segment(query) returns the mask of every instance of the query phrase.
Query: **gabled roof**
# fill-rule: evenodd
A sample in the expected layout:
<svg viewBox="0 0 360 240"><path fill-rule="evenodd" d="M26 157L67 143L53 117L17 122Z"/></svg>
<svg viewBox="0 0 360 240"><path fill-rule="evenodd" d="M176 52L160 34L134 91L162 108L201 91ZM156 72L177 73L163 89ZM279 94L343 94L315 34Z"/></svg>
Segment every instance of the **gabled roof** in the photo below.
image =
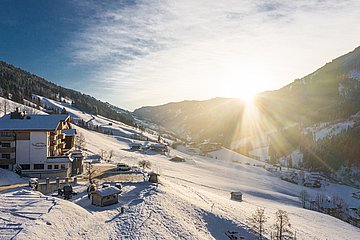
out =
<svg viewBox="0 0 360 240"><path fill-rule="evenodd" d="M109 187L108 187L96 190L95 193L96 194L97 194L103 197L110 196L114 194L119 194L121 193L121 189L120 191L117 187L111 186Z"/></svg>
<svg viewBox="0 0 360 240"><path fill-rule="evenodd" d="M10 113L0 118L0 131L25 131L29 130L38 131L52 131L56 130L60 122L68 120L71 116L62 114L56 115L27 115L22 119L10 119Z"/></svg>

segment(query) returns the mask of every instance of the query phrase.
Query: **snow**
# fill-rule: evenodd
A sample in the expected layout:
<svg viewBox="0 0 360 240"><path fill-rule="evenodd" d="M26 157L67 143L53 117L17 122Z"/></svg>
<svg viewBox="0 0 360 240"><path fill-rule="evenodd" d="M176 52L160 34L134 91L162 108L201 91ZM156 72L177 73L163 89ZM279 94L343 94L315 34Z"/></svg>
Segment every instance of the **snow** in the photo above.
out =
<svg viewBox="0 0 360 240"><path fill-rule="evenodd" d="M267 145L266 147L256 148L250 151L249 150L249 155L258 159L262 161L266 161L269 160L270 156L269 158L268 151L269 147Z"/></svg>
<svg viewBox="0 0 360 240"><path fill-rule="evenodd" d="M305 188L312 195L323 193L329 196L340 195L350 207L360 206L360 201L351 196L356 189L343 185L328 183L317 189L308 188L281 180L278 174L265 170L263 162L247 157L230 150L223 148L206 156L200 156L182 145L178 150L170 149L170 154L174 156L178 155L186 159L186 162L172 162L169 156L148 151L129 151L129 145L134 141L127 136L134 134L142 134L138 130L112 120L112 129L117 129L125 134L119 135L106 135L74 126L78 133L82 133L86 140L87 155L97 155L101 149L115 151L112 161L135 165L142 160L149 160L152 166L151 170L160 174L160 184L153 184L146 182L123 182L122 192L119 197L119 203L105 207L93 206L88 198L85 185L74 186L74 191L79 192L69 202L30 191L25 187L9 189L0 193L1 221L5 227L0 233L0 239L14 236L18 239L173 239L228 239L227 235L232 231L237 238L254 239L254 234L248 226L248 219L258 207L264 207L269 220L265 226L268 230L274 222L275 213L279 208L288 212L293 231L296 231L297 239L354 239L360 236L360 229L333 217L317 212L303 209L298 198L298 193ZM235 190L243 193L243 202L232 201L229 194ZM92 121L107 123L111 121L97 116ZM73 113L80 117L82 113L73 109ZM121 207L125 207L125 212L121 214ZM145 133L155 138L153 134ZM96 164L97 167L105 164Z"/></svg>
<svg viewBox="0 0 360 240"><path fill-rule="evenodd" d="M322 123L317 126L308 127L304 129L305 133L310 133L314 134L314 138L316 141L324 139L324 138L334 136L342 132L342 131L346 131L347 129L352 128L355 124L355 120L352 120L358 116L354 115L349 118L349 120L332 124L325 122L327 123Z"/></svg>
<svg viewBox="0 0 360 240"><path fill-rule="evenodd" d="M95 191L98 195L103 196L107 196L115 194L117 194L122 193L120 192L122 191L117 188L113 186L109 186L111 187L107 187L105 188L99 189Z"/></svg>
<svg viewBox="0 0 360 240"><path fill-rule="evenodd" d="M24 110L29 113L34 114L47 114L41 111L21 104L19 104L8 99L6 99L2 97L0 97L0 102L2 106L1 105L0 112L0 116L1 118L4 114L4 109L3 104L5 101L7 106L6 113L11 113L9 112L15 111L16 108L19 108L20 111L24 111Z"/></svg>
<svg viewBox="0 0 360 240"><path fill-rule="evenodd" d="M10 114L8 114L0 118L0 130L55 130L57 127L60 121L65 121L68 117L68 115L25 115L24 119L12 119L10 118Z"/></svg>
<svg viewBox="0 0 360 240"><path fill-rule="evenodd" d="M348 74L349 78L354 78L352 79L360 80L360 71L355 70L351 70Z"/></svg>
<svg viewBox="0 0 360 240"><path fill-rule="evenodd" d="M17 174L9 170L3 169L0 168L0 186L10 185L15 184L24 183L28 181L28 178L22 178Z"/></svg>
<svg viewBox="0 0 360 240"><path fill-rule="evenodd" d="M354 122L350 121L348 122L342 122L331 125L328 127L321 129L315 133L315 137L316 141L320 140L326 137L333 136L338 134L345 130L354 126Z"/></svg>

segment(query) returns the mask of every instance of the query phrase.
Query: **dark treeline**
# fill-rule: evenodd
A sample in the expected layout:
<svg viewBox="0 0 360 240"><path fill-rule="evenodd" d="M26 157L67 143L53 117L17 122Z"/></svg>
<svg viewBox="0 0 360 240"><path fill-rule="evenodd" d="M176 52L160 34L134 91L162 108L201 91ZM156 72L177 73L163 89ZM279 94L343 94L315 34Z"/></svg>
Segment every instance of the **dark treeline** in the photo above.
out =
<svg viewBox="0 0 360 240"><path fill-rule="evenodd" d="M0 60L0 95L22 104L24 99L32 100L32 94L37 94L52 99L56 100L58 95L62 97L67 97L73 100L73 106L83 111L96 115L100 115L132 125L134 124L134 120L130 113L127 114L125 110L123 113L116 112L110 104L100 101L89 95L83 94L77 91L67 89L52 83L42 78L6 63Z"/></svg>

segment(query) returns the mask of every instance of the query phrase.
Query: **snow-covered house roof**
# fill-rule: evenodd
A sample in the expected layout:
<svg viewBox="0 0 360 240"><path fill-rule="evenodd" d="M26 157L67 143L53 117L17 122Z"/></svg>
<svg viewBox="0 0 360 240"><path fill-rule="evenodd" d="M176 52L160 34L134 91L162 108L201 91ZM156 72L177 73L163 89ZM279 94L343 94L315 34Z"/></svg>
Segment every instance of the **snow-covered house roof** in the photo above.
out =
<svg viewBox="0 0 360 240"><path fill-rule="evenodd" d="M52 131L56 130L60 122L67 121L70 116L61 114L57 115L26 115L21 119L12 119L9 113L0 119L0 131L26 131L30 130L37 131Z"/></svg>
<svg viewBox="0 0 360 240"><path fill-rule="evenodd" d="M67 136L75 136L77 132L76 133L76 129L68 129L60 131Z"/></svg>
<svg viewBox="0 0 360 240"><path fill-rule="evenodd" d="M111 186L109 187L108 187L96 190L94 193L95 194L97 194L101 196L102 197L110 196L115 194L119 194L121 193L121 189L120 191L117 187Z"/></svg>
<svg viewBox="0 0 360 240"><path fill-rule="evenodd" d="M137 147L142 146L142 144L138 142L133 142L129 145L132 147Z"/></svg>
<svg viewBox="0 0 360 240"><path fill-rule="evenodd" d="M164 148L167 146L165 144L157 143L156 144L152 144L151 143L150 148Z"/></svg>

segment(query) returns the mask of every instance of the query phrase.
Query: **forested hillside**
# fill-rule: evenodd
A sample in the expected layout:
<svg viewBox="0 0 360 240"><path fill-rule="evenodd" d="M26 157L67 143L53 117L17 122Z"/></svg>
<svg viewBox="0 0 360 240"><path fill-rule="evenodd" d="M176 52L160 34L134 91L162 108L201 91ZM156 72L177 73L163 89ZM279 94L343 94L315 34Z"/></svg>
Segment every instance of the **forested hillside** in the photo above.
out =
<svg viewBox="0 0 360 240"><path fill-rule="evenodd" d="M133 125L133 119L130 113L124 110L122 112L114 110L110 104L98 100L91 96L69 89L61 87L35 75L2 61L0 61L0 96L9 98L19 103L23 103L23 99L32 100L32 94L37 94L52 99L57 99L58 96L67 97L73 100L73 105L77 108L83 111L96 115L98 114L110 118L132 125Z"/></svg>

